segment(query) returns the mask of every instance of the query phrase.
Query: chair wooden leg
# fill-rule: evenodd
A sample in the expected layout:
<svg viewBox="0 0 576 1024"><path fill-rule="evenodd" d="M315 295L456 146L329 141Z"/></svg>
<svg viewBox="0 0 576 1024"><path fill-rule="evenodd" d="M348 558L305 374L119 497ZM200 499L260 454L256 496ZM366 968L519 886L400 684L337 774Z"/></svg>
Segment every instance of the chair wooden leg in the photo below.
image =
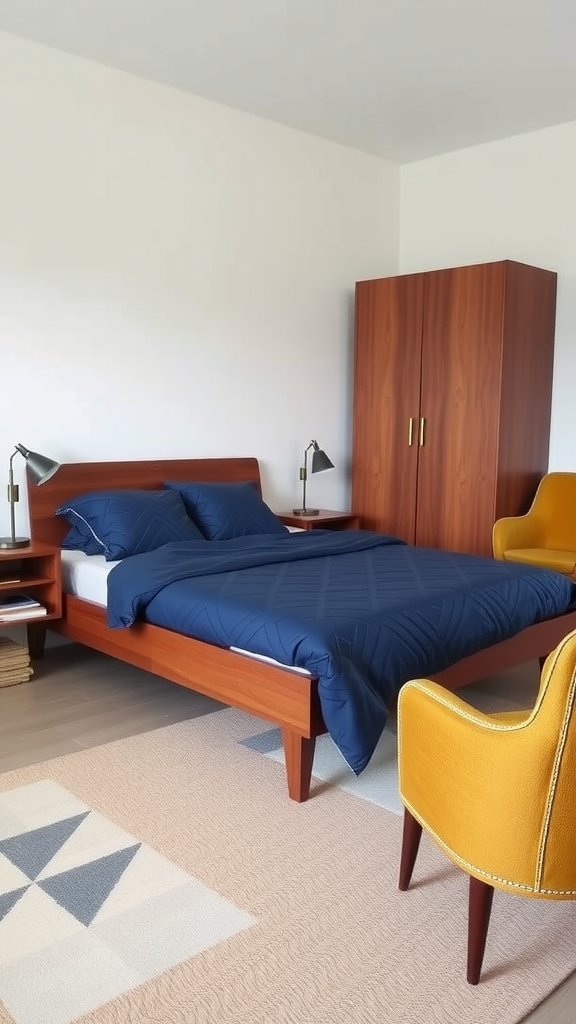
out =
<svg viewBox="0 0 576 1024"><path fill-rule="evenodd" d="M494 891L492 886L470 875L469 896L468 938L467 981L473 985L478 984L484 955Z"/></svg>
<svg viewBox="0 0 576 1024"><path fill-rule="evenodd" d="M399 888L402 892L408 889L410 882L419 847L422 831L422 826L409 812L405 807L404 816L402 846L399 879Z"/></svg>

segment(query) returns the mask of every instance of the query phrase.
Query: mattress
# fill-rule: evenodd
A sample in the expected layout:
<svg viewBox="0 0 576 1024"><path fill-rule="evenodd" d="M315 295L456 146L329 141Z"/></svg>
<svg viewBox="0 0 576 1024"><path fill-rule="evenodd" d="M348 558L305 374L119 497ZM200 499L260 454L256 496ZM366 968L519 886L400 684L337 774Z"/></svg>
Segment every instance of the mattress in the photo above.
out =
<svg viewBox="0 0 576 1024"><path fill-rule="evenodd" d="M118 561L106 561L105 555L87 555L80 551L62 550L61 554L62 572L62 586L64 593L71 594L102 607L107 608L107 577L112 568L117 565Z"/></svg>
<svg viewBox="0 0 576 1024"><path fill-rule="evenodd" d="M106 561L104 555L87 555L82 551L62 550L61 554L63 591L95 604L103 608L107 607L107 577L113 567L120 564L116 561ZM285 665L268 656L255 654L238 647L230 647L234 652L283 668L310 678L310 672L303 668ZM295 529L289 532L300 532Z"/></svg>

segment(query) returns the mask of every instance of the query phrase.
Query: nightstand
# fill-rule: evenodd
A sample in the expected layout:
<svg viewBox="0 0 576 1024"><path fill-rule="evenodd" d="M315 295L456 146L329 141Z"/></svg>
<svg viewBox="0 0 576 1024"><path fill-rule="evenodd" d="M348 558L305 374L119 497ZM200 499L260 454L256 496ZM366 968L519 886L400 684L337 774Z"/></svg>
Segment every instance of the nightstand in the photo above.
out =
<svg viewBox="0 0 576 1024"><path fill-rule="evenodd" d="M310 516L301 516L295 515L291 512L284 512L276 513L284 525L294 527L299 527L304 530L324 529L339 530L351 530L360 529L360 520L358 516L348 512L320 509L318 515Z"/></svg>
<svg viewBox="0 0 576 1024"><path fill-rule="evenodd" d="M35 599L47 609L47 614L37 617L22 615L0 622L0 627L7 628L24 624L27 628L28 645L31 658L41 657L43 653L47 622L62 617L61 564L61 552L59 547L32 542L28 546L0 551L0 600L10 594L24 594Z"/></svg>

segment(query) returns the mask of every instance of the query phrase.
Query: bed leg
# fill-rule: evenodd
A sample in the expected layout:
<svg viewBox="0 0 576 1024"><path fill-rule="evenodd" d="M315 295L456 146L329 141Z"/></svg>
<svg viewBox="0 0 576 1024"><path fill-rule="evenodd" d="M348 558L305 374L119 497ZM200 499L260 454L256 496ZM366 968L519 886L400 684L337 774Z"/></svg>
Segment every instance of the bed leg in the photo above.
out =
<svg viewBox="0 0 576 1024"><path fill-rule="evenodd" d="M288 790L290 798L298 802L304 802L309 798L312 769L315 747L315 738L309 739L288 729L282 729L283 744L287 776Z"/></svg>

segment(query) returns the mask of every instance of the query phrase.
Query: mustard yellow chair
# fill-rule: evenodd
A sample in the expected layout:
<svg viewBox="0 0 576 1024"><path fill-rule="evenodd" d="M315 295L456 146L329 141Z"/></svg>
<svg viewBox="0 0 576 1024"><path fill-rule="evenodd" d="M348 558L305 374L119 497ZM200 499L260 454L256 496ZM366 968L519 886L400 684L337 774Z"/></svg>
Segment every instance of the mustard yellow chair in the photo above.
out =
<svg viewBox="0 0 576 1024"><path fill-rule="evenodd" d="M530 563L552 569L570 576L575 575L576 561L576 473L556 472L543 476L530 509L524 516L502 518L496 522L493 528L493 552L496 559Z"/></svg>
<svg viewBox="0 0 576 1024"><path fill-rule="evenodd" d="M534 898L576 900L576 717L573 713L576 690L576 630L568 635L545 660L536 702L532 710L485 715L439 685L423 679L409 681L401 688L398 707L399 787L405 810L399 888L406 891L410 883L423 828L455 864L470 875L469 898L467 981L476 985L480 977L494 889Z"/></svg>

